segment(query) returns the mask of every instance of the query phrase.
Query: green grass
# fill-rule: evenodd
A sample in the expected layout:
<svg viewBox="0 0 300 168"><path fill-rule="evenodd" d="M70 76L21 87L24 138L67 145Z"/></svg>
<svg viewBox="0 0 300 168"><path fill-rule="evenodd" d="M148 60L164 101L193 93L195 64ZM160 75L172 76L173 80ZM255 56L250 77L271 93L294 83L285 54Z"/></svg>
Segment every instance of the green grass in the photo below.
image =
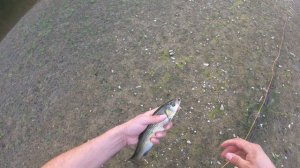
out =
<svg viewBox="0 0 300 168"><path fill-rule="evenodd" d="M224 111L220 110L220 106L222 105L220 105L213 110L213 111L208 114L209 119L213 120L214 119L218 118L224 115Z"/></svg>
<svg viewBox="0 0 300 168"><path fill-rule="evenodd" d="M161 57L163 61L169 61L170 60L170 56L168 51L166 50L161 53Z"/></svg>
<svg viewBox="0 0 300 168"><path fill-rule="evenodd" d="M246 2L243 0L235 0L235 1L231 7L230 6L231 11L233 9L235 9L240 6L244 4Z"/></svg>
<svg viewBox="0 0 300 168"><path fill-rule="evenodd" d="M177 62L176 67L180 69L180 70L184 70L184 69L188 64L189 63L191 62L192 58L192 56L184 56L179 58L175 61Z"/></svg>

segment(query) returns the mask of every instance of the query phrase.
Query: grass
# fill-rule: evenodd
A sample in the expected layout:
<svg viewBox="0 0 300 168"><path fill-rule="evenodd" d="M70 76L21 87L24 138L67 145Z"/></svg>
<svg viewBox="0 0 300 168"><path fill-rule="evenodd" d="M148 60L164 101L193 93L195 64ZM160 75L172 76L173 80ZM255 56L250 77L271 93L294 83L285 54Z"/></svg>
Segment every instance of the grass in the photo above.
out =
<svg viewBox="0 0 300 168"><path fill-rule="evenodd" d="M236 9L237 8L245 3L245 1L243 0L235 0L235 2L233 4L230 8L230 10Z"/></svg>
<svg viewBox="0 0 300 168"><path fill-rule="evenodd" d="M53 28L53 24L48 21L49 20L41 19L37 26L38 34L38 36L43 36L41 37L47 36L51 31L52 33Z"/></svg>
<svg viewBox="0 0 300 168"><path fill-rule="evenodd" d="M222 105L219 105L218 107L213 110L213 111L208 114L209 119L212 120L220 117L224 115L224 111L220 110L220 106Z"/></svg>
<svg viewBox="0 0 300 168"><path fill-rule="evenodd" d="M176 67L180 69L180 70L184 70L184 69L187 65L189 63L192 61L192 56L184 56L179 58L178 58L176 62L177 62Z"/></svg>
<svg viewBox="0 0 300 168"><path fill-rule="evenodd" d="M163 61L169 61L170 60L170 56L168 51L166 50L161 53L161 57Z"/></svg>

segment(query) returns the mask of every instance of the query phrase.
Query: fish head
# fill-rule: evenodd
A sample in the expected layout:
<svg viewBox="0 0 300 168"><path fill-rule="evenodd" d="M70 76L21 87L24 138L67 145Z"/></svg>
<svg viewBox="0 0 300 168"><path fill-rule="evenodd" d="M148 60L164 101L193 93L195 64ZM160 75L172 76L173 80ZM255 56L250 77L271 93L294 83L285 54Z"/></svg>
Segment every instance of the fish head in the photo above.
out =
<svg viewBox="0 0 300 168"><path fill-rule="evenodd" d="M173 117L180 108L180 104L181 102L180 98L176 98L178 99L170 100L172 101L168 102L167 107L166 113L167 113L169 119L172 119Z"/></svg>

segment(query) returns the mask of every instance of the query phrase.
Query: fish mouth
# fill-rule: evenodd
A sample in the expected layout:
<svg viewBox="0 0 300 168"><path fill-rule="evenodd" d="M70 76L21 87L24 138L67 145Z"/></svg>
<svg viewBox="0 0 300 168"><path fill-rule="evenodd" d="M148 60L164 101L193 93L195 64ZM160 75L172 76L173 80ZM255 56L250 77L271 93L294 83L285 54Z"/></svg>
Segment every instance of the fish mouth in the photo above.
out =
<svg viewBox="0 0 300 168"><path fill-rule="evenodd" d="M181 99L179 98L178 97L175 101L175 102L178 106L177 112L178 111L182 108L180 107Z"/></svg>
<svg viewBox="0 0 300 168"><path fill-rule="evenodd" d="M178 98L175 100L176 104L180 104L181 103L181 99L179 98Z"/></svg>

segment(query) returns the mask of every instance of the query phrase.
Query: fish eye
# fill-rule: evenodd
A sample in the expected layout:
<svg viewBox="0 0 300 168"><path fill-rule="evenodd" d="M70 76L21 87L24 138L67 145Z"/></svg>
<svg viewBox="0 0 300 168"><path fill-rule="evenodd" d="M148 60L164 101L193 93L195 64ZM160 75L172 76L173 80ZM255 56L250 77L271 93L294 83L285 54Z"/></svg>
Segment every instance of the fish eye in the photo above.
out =
<svg viewBox="0 0 300 168"><path fill-rule="evenodd" d="M173 102L171 102L171 104L174 108L175 107L175 103Z"/></svg>

